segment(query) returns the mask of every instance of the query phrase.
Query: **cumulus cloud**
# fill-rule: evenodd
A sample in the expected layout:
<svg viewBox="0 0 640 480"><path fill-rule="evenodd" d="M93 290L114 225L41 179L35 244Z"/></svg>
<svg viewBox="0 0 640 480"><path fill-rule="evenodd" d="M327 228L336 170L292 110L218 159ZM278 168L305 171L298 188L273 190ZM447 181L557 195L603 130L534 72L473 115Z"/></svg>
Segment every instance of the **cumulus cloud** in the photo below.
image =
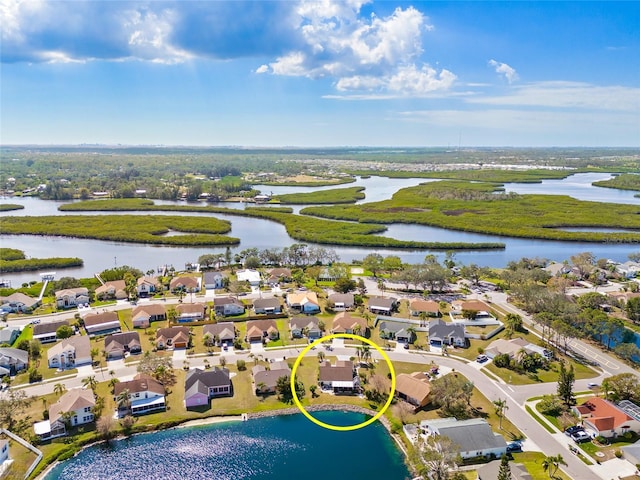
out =
<svg viewBox="0 0 640 480"><path fill-rule="evenodd" d="M499 62L493 59L488 62L490 66L495 68L496 73L501 74L507 79L508 83L511 83L519 79L516 70L507 64Z"/></svg>

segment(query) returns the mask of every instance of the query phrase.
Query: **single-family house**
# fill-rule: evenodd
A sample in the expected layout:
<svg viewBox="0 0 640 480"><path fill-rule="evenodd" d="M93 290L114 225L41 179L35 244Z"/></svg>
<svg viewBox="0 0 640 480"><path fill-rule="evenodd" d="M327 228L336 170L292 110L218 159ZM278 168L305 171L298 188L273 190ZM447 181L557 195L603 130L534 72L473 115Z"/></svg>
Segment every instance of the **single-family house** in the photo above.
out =
<svg viewBox="0 0 640 480"><path fill-rule="evenodd" d="M464 459L479 457L499 458L501 455L506 454L506 442L502 436L493 432L486 420L479 418L464 420L458 420L452 417L426 420L420 422L420 428L424 434L429 435L447 436L459 450L460 456Z"/></svg>
<svg viewBox="0 0 640 480"><path fill-rule="evenodd" d="M107 359L121 358L125 356L126 353L134 354L138 354L142 352L141 342L140 340L139 333L134 331L126 332L113 334L106 336L104 342L104 349Z"/></svg>
<svg viewBox="0 0 640 480"><path fill-rule="evenodd" d="M76 307L79 305L84 305L89 303L89 296L88 289L83 287L78 287L76 288L64 289L55 292L55 296L57 308L61 308L63 309Z"/></svg>
<svg viewBox="0 0 640 480"><path fill-rule="evenodd" d="M205 325L203 331L203 337L209 337L212 344L215 342L218 345L226 344L230 345L233 344L236 338L236 330L233 322L220 322L220 323Z"/></svg>
<svg viewBox="0 0 640 480"><path fill-rule="evenodd" d="M1 297L1 304L0 310L9 313L31 313L41 304L41 300L38 298L33 298L21 292L15 292L7 297Z"/></svg>
<svg viewBox="0 0 640 480"><path fill-rule="evenodd" d="M165 307L160 304L150 304L136 306L132 311L132 320L134 328L148 328L153 321L164 321L167 319Z"/></svg>
<svg viewBox="0 0 640 480"><path fill-rule="evenodd" d="M208 405L210 399L222 396L233 396L233 391L229 371L225 368L214 367L212 370L202 370L197 368L189 370L186 376L185 385L185 404L186 408L190 408Z"/></svg>
<svg viewBox="0 0 640 480"><path fill-rule="evenodd" d="M582 419L582 423L585 429L590 431L597 435L610 438L622 435L629 431L640 433L640 407L629 401L622 401L617 405L609 401L599 397L592 397L580 405L573 406L572 411Z"/></svg>
<svg viewBox="0 0 640 480"><path fill-rule="evenodd" d="M190 342L190 333L188 327L175 327L159 328L156 333L156 346L158 349L177 348L187 348Z"/></svg>
<svg viewBox="0 0 640 480"><path fill-rule="evenodd" d="M620 447L620 451L621 451L624 459L628 461L632 465L636 465L640 464L640 440L637 440L634 444L627 445Z"/></svg>
<svg viewBox="0 0 640 480"><path fill-rule="evenodd" d="M85 329L88 335L92 336L97 335L104 335L121 331L121 327L117 312L113 311L99 313L87 314L83 320Z"/></svg>
<svg viewBox="0 0 640 480"><path fill-rule="evenodd" d="M247 330L246 341L250 343L255 342L261 342L267 339L272 340L277 340L279 337L279 333L276 322L275 320L266 319L264 320L253 320L247 322Z"/></svg>
<svg viewBox="0 0 640 480"><path fill-rule="evenodd" d="M81 365L90 364L92 360L91 357L91 347L90 340L88 336L75 335L62 340L47 351L48 361L49 368L57 368L61 369L70 368L74 368Z"/></svg>
<svg viewBox="0 0 640 480"><path fill-rule="evenodd" d="M354 317L348 312L341 312L334 317L332 326L331 333L344 333L361 335L366 337L368 334L368 326L366 320L360 317Z"/></svg>
<svg viewBox="0 0 640 480"><path fill-rule="evenodd" d="M9 460L9 441L5 439L0 439L0 469L2 469L2 467L5 461Z"/></svg>
<svg viewBox="0 0 640 480"><path fill-rule="evenodd" d="M473 315L472 317L467 317L471 320L496 320L495 316L491 312L490 308L485 302L473 299L471 300L456 300L451 303L450 315L452 319Z"/></svg>
<svg viewBox="0 0 640 480"><path fill-rule="evenodd" d="M181 276L175 277L170 281L170 291L175 292L194 293L200 291L200 284L201 278L193 276Z"/></svg>
<svg viewBox="0 0 640 480"><path fill-rule="evenodd" d="M246 282L253 286L259 286L261 282L260 274L257 270L251 269L245 269L243 270L238 270L236 274L238 282Z"/></svg>
<svg viewBox="0 0 640 480"><path fill-rule="evenodd" d="M329 295L328 300L329 305L332 305L332 309L335 311L339 311L352 310L355 306L355 299L354 294L350 293L336 293Z"/></svg>
<svg viewBox="0 0 640 480"><path fill-rule="evenodd" d="M161 284L157 277L147 276L141 276L137 281L137 291L138 297L145 298L153 295L160 290Z"/></svg>
<svg viewBox="0 0 640 480"><path fill-rule="evenodd" d="M555 277L569 274L571 272L571 268L568 264L557 262L553 262L542 269L546 271L551 275Z"/></svg>
<svg viewBox="0 0 640 480"><path fill-rule="evenodd" d="M544 349L531 344L529 341L521 338L514 338L512 339L498 339L489 344L484 353L490 358L494 358L496 355L503 354L507 354L511 358L517 358L523 350L526 354L540 353L538 349L541 349L544 353Z"/></svg>
<svg viewBox="0 0 640 480"><path fill-rule="evenodd" d="M465 347L466 345L465 333L466 333L465 325L461 323L447 323L440 319L429 321L429 344L438 347L444 345L451 345L459 347Z"/></svg>
<svg viewBox="0 0 640 480"><path fill-rule="evenodd" d="M138 415L163 410L166 408L165 399L165 389L163 385L152 377L145 374L139 373L132 380L116 383L114 386L114 396L117 402L120 397L122 400L117 408L118 416L123 416L127 414ZM125 391L127 396L126 401L124 400Z"/></svg>
<svg viewBox="0 0 640 480"><path fill-rule="evenodd" d="M255 299L253 303L254 312L257 314L278 314L282 312L282 305L279 299L275 297L269 298L263 298Z"/></svg>
<svg viewBox="0 0 640 480"><path fill-rule="evenodd" d="M8 326L0 331L0 345L6 344L7 345L12 345L20 335L21 331L20 327L12 326Z"/></svg>
<svg viewBox="0 0 640 480"><path fill-rule="evenodd" d="M501 464L501 460L495 460L480 466L477 470L477 476L478 480L494 480L498 478ZM509 480L533 480L533 478L524 465L519 463L509 462L510 474Z"/></svg>
<svg viewBox="0 0 640 480"><path fill-rule="evenodd" d="M195 321L199 321L203 320L205 316L206 306L202 303L182 303L176 306L177 317L176 320L179 323L190 322Z"/></svg>
<svg viewBox="0 0 640 480"><path fill-rule="evenodd" d="M616 270L619 274L628 279L637 277L640 270L640 263L632 261L628 261L621 264L617 265Z"/></svg>
<svg viewBox="0 0 640 480"><path fill-rule="evenodd" d="M270 364L270 368L268 371L263 365L257 365L252 368L252 373L254 384L254 390L257 395L262 394L275 393L278 380L282 377L290 378L291 370L286 362L281 361L279 362L274 362Z"/></svg>
<svg viewBox="0 0 640 480"><path fill-rule="evenodd" d="M281 283L290 282L292 279L292 274L290 268L275 268L269 271L269 276L266 282L271 286L275 286Z"/></svg>
<svg viewBox="0 0 640 480"><path fill-rule="evenodd" d="M383 315L391 315L396 305L397 300L392 297L370 297L368 304L368 310L373 313Z"/></svg>
<svg viewBox="0 0 640 480"><path fill-rule="evenodd" d="M396 384L396 396L410 404L417 410L426 406L431 400L430 396L431 388L429 377L422 372L415 372L411 374L401 374L397 375Z"/></svg>
<svg viewBox="0 0 640 480"><path fill-rule="evenodd" d="M113 299L122 300L128 298L128 294L126 291L126 285L124 280L115 280L106 282L95 290L95 295L96 299L101 300Z"/></svg>
<svg viewBox="0 0 640 480"><path fill-rule="evenodd" d="M46 440L66 435L67 431L67 426L73 427L93 422L94 418L95 398L92 390L88 389L74 389L65 393L53 404L49 408L49 419L35 424L34 425L34 430L41 440Z"/></svg>
<svg viewBox="0 0 640 480"><path fill-rule="evenodd" d="M33 339L41 342L39 343L46 343L55 342L57 339L56 335L56 331L62 326L68 326L69 324L68 320L60 320L46 323L40 323L33 326Z"/></svg>
<svg viewBox="0 0 640 480"><path fill-rule="evenodd" d="M19 372L28 368L29 356L28 352L20 349L8 347L0 347L0 366L3 370L0 376L5 374L14 375Z"/></svg>
<svg viewBox="0 0 640 480"><path fill-rule="evenodd" d="M223 297L216 297L214 300L214 309L215 315L225 316L231 316L240 315L244 314L245 310L245 305L238 299L234 297L228 296Z"/></svg>
<svg viewBox="0 0 640 480"><path fill-rule="evenodd" d="M319 384L322 390L329 390L335 393L354 393L358 386L359 382L353 362L338 360L333 366L329 361L325 361L320 365L319 374Z"/></svg>
<svg viewBox="0 0 640 480"><path fill-rule="evenodd" d="M318 298L316 293L311 291L304 291L306 292L293 293L289 293L286 300L287 306L291 311L296 312L310 314L317 313L321 310Z"/></svg>
<svg viewBox="0 0 640 480"><path fill-rule="evenodd" d="M404 343L414 343L416 336L412 324L385 320L379 323L380 336L384 339L396 340L397 342Z"/></svg>
<svg viewBox="0 0 640 480"><path fill-rule="evenodd" d="M301 338L305 336L311 340L315 340L322 337L322 332L319 327L319 318L312 316L297 316L290 319L290 329L292 338Z"/></svg>
<svg viewBox="0 0 640 480"><path fill-rule="evenodd" d="M409 307L410 315L418 317L422 316L431 317L440 317L441 315L439 303L435 301L431 300L426 300L419 298L413 298L410 302Z"/></svg>
<svg viewBox="0 0 640 480"><path fill-rule="evenodd" d="M205 271L204 274L204 284L206 290L211 290L220 289L224 288L228 278L226 274L220 271Z"/></svg>

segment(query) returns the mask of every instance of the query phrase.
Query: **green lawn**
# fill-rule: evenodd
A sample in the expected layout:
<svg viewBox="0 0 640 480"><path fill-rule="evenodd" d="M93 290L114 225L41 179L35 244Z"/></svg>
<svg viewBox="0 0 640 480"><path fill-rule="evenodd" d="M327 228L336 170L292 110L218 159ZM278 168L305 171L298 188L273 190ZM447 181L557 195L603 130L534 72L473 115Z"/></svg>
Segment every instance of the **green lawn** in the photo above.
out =
<svg viewBox="0 0 640 480"><path fill-rule="evenodd" d="M515 462L523 464L526 468L534 480L550 479L549 475L542 466L542 463L545 457L544 453L538 452L522 452L512 454ZM566 480L573 480L566 475L560 470L558 470L555 475L555 479Z"/></svg>

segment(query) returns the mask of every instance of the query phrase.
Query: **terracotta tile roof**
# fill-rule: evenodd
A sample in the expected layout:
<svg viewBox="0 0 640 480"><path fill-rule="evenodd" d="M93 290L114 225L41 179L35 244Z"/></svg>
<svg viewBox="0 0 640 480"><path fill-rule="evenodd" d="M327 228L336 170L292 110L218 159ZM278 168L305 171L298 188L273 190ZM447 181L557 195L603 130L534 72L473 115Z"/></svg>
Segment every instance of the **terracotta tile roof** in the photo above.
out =
<svg viewBox="0 0 640 480"><path fill-rule="evenodd" d="M620 426L629 421L633 420L631 417L612 403L599 397L592 397L582 404L582 407L586 407L589 411L591 418L588 418L588 422L595 426L599 430L611 430Z"/></svg>

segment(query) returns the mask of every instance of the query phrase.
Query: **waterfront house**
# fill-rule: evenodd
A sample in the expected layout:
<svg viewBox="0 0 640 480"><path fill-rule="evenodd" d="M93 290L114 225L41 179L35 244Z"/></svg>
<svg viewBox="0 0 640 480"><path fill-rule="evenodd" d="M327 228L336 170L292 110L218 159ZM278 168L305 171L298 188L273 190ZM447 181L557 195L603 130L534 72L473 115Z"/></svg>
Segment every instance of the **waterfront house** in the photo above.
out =
<svg viewBox="0 0 640 480"><path fill-rule="evenodd" d="M106 282L95 290L95 295L96 299L101 300L108 300L110 299L123 300L128 298L128 295L126 291L126 285L124 280L115 280Z"/></svg>
<svg viewBox="0 0 640 480"><path fill-rule="evenodd" d="M15 292L7 297L0 297L2 305L0 309L5 312L10 313L31 313L41 304L41 300L38 298L32 298L21 292Z"/></svg>
<svg viewBox="0 0 640 480"><path fill-rule="evenodd" d="M297 316L290 319L290 329L292 338L301 338L306 335L311 341L315 340L322 337L322 332L319 327L319 318L312 316Z"/></svg>
<svg viewBox="0 0 640 480"><path fill-rule="evenodd" d="M205 325L203 329L203 335L205 338L209 337L212 344L215 342L218 345L227 344L232 345L236 338L236 332L234 322L222 322L220 323Z"/></svg>
<svg viewBox="0 0 640 480"><path fill-rule="evenodd" d="M136 306L132 312L132 320L134 328L148 328L153 321L163 321L167 319L165 307L160 304L146 304L144 305Z"/></svg>
<svg viewBox="0 0 640 480"><path fill-rule="evenodd" d="M90 423L94 421L93 409L95 408L95 398L92 390L74 389L63 394L60 399L49 407L49 419L35 424L34 425L34 430L41 440L46 440L66 435L67 431L67 427L73 427Z"/></svg>
<svg viewBox="0 0 640 480"><path fill-rule="evenodd" d="M546 271L552 276L557 277L571 273L571 268L568 264L555 262L550 263L550 264L542 269Z"/></svg>
<svg viewBox="0 0 640 480"><path fill-rule="evenodd" d="M243 303L238 299L234 297L228 296L223 297L216 297L214 300L214 309L215 315L224 316L229 316L242 315L245 311L245 307Z"/></svg>
<svg viewBox="0 0 640 480"><path fill-rule="evenodd" d="M396 396L410 404L414 407L414 411L424 407L430 403L431 385L428 376L421 372L415 372L411 374L401 374L397 375L396 384Z"/></svg>
<svg viewBox="0 0 640 480"><path fill-rule="evenodd" d="M89 303L89 296L88 289L83 287L77 287L79 288L74 288L59 290L54 293L56 301L57 308L61 308L64 309L77 307L79 305L84 305Z"/></svg>
<svg viewBox="0 0 640 480"><path fill-rule="evenodd" d="M341 312L334 317L331 332L332 334L339 333L355 334L367 337L368 335L368 328L366 320L360 317L352 317L349 312Z"/></svg>
<svg viewBox="0 0 640 480"><path fill-rule="evenodd" d="M263 365L257 365L252 368L252 373L254 384L255 395L275 393L278 380L283 377L288 379L291 374L291 370L286 362L282 361L270 363L270 368L268 371Z"/></svg>
<svg viewBox="0 0 640 480"><path fill-rule="evenodd" d="M355 368L353 362L349 361L344 361L338 360L333 366L328 360L320 364L319 379L319 384L322 390L329 390L335 394L338 393L345 394L354 393L359 383Z"/></svg>
<svg viewBox="0 0 640 480"><path fill-rule="evenodd" d="M320 307L317 295L315 292L307 291L306 292L294 293L289 293L286 300L287 306L291 312L295 312L309 314L320 312Z"/></svg>
<svg viewBox="0 0 640 480"><path fill-rule="evenodd" d="M124 357L126 353L134 354L138 354L142 352L141 344L139 334L138 332L123 332L109 335L105 337L104 344L104 350L108 360L118 358Z"/></svg>
<svg viewBox="0 0 640 480"><path fill-rule="evenodd" d="M460 456L464 459L480 457L499 458L501 455L506 454L506 442L502 436L493 432L490 425L484 419L478 418L458 421L455 417L425 420L420 423L420 430L426 435L448 437L459 449Z"/></svg>
<svg viewBox="0 0 640 480"><path fill-rule="evenodd" d="M278 314L282 312L282 305L279 299L275 297L270 298L265 298L255 299L253 303L254 312L257 314Z"/></svg>
<svg viewBox="0 0 640 480"><path fill-rule="evenodd" d="M441 315L439 306L438 302L431 300L426 300L419 298L414 298L410 300L409 309L411 316L441 317Z"/></svg>
<svg viewBox="0 0 640 480"><path fill-rule="evenodd" d="M190 342L190 333L188 328L176 326L177 327L159 328L156 333L156 346L158 349L177 348L187 348Z"/></svg>
<svg viewBox="0 0 640 480"><path fill-rule="evenodd" d="M92 336L99 335L103 335L111 333L115 333L121 331L121 327L117 312L113 311L104 312L95 314L87 314L83 320L85 329L88 335Z"/></svg>
<svg viewBox="0 0 640 480"><path fill-rule="evenodd" d="M138 279L136 288L138 296L142 298L148 297L154 295L158 291L160 291L161 286L160 282L157 277L147 276L143 276Z"/></svg>
<svg viewBox="0 0 640 480"><path fill-rule="evenodd" d="M616 271L622 276L627 279L635 278L640 272L640 263L632 261L627 261L623 263L616 266Z"/></svg>
<svg viewBox="0 0 640 480"><path fill-rule="evenodd" d="M180 323L196 321L202 321L205 316L206 306L202 303L182 303L175 308L177 313L176 321Z"/></svg>
<svg viewBox="0 0 640 480"><path fill-rule="evenodd" d="M32 338L39 341L43 344L46 343L55 342L57 339L56 333L57 329L63 326L68 326L69 322L66 320L59 320L55 321L46 323L40 323L33 326L33 334Z"/></svg>
<svg viewBox="0 0 640 480"><path fill-rule="evenodd" d="M29 361L29 352L20 349L8 347L0 347L0 376L7 375L14 375L23 370L27 369Z"/></svg>
<svg viewBox="0 0 640 480"><path fill-rule="evenodd" d="M181 276L179 277L174 277L170 282L170 291L176 293L176 292L193 293L200 291L200 284L201 278L193 276Z"/></svg>
<svg viewBox="0 0 640 480"><path fill-rule="evenodd" d="M459 347L466 347L466 342L465 336L466 330L464 324L460 323L447 323L440 319L429 321L429 341L430 345L437 347L444 345L451 345Z"/></svg>
<svg viewBox="0 0 640 480"><path fill-rule="evenodd" d="M210 370L192 369L187 372L185 383L185 404L186 408L200 407L209 404L209 400L216 397L233 395L232 384L230 378L229 371L225 368L214 367Z"/></svg>
<svg viewBox="0 0 640 480"><path fill-rule="evenodd" d="M205 289L208 290L223 289L227 281L227 274L220 271L205 271L204 274L204 281Z"/></svg>
<svg viewBox="0 0 640 480"><path fill-rule="evenodd" d="M127 415L125 414L138 415L163 410L166 408L165 399L165 389L163 385L149 375L138 373L132 380L116 383L114 386L114 397L117 399L122 396L127 392L128 401L124 402L117 407L117 412L120 417Z"/></svg>
<svg viewBox="0 0 640 480"><path fill-rule="evenodd" d="M350 293L334 293L328 296L328 301L329 305L332 305L332 310L337 311L341 311L350 310L354 308L355 304L355 299L354 294Z"/></svg>
<svg viewBox="0 0 640 480"><path fill-rule="evenodd" d="M20 335L21 331L19 327L12 326L8 326L0 331L0 345L6 344L7 345L12 345Z"/></svg>
<svg viewBox="0 0 640 480"><path fill-rule="evenodd" d="M620 436L629 431L640 433L640 407L627 400L621 401L617 405L609 401L599 397L592 397L580 405L572 406L572 412L581 418L585 430L590 431L594 434L608 438Z"/></svg>
<svg viewBox="0 0 640 480"><path fill-rule="evenodd" d="M238 282L246 282L253 286L259 286L261 282L260 274L257 270L249 269L245 269L243 270L238 270L236 274Z"/></svg>
<svg viewBox="0 0 640 480"><path fill-rule="evenodd" d="M62 340L47 351L48 361L49 368L58 368L62 369L69 368L73 368L91 363L91 346L89 336L74 335L74 336Z"/></svg>
<svg viewBox="0 0 640 480"><path fill-rule="evenodd" d="M390 297L370 297L368 303L368 310L373 313L381 315L391 315L396 306L397 299Z"/></svg>
<svg viewBox="0 0 640 480"><path fill-rule="evenodd" d="M275 320L266 319L264 320L253 320L247 322L247 330L246 341L250 343L261 342L266 339L273 340L277 340L279 337L279 333L276 322Z"/></svg>

